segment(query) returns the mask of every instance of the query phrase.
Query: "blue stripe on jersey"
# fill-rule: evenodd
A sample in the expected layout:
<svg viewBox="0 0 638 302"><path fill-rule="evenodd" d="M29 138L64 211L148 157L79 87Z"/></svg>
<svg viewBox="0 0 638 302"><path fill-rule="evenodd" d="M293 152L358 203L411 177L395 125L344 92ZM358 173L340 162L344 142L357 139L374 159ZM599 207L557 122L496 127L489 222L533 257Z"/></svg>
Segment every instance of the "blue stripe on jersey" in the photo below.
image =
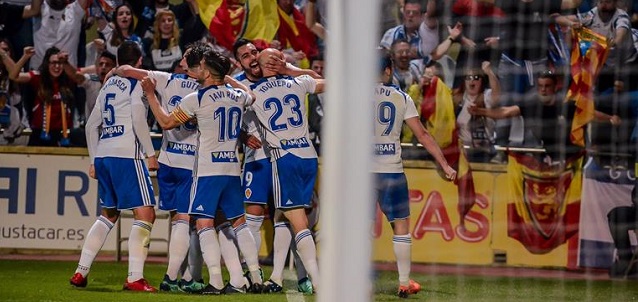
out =
<svg viewBox="0 0 638 302"><path fill-rule="evenodd" d="M247 76L246 76L245 72L240 73L239 75L235 76L235 78L236 80L242 82L240 81L248 80Z"/></svg>
<svg viewBox="0 0 638 302"><path fill-rule="evenodd" d="M202 88L198 90L198 102L201 107L201 101L204 94L209 90L213 88L217 89L219 87L216 85L210 85L210 86Z"/></svg>
<svg viewBox="0 0 638 302"><path fill-rule="evenodd" d="M129 94L133 94L132 93L135 87L138 82L136 79L132 78L126 78L130 81L131 85L131 92L130 90Z"/></svg>
<svg viewBox="0 0 638 302"><path fill-rule="evenodd" d="M169 86L171 82L172 81L176 79L188 80L188 76L185 74L171 74L171 75L168 81L165 88Z"/></svg>
<svg viewBox="0 0 638 302"><path fill-rule="evenodd" d="M271 77L266 78L262 78L256 82L249 86L250 90L254 90L256 87L265 82L267 82L273 77ZM275 79L292 79L294 82L294 78L290 76L282 75L278 75L274 76ZM296 81L295 82L296 84Z"/></svg>
<svg viewBox="0 0 638 302"><path fill-rule="evenodd" d="M400 89L400 87L392 83L383 83L384 86L393 88L404 97L404 102L408 103L407 102L407 100L408 94Z"/></svg>

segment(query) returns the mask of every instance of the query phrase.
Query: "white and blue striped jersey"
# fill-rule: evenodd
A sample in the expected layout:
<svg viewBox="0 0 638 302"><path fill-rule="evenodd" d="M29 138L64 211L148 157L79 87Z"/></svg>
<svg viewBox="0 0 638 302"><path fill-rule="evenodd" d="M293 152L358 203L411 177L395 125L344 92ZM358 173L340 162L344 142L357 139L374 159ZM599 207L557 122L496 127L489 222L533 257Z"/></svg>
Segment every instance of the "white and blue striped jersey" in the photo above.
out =
<svg viewBox="0 0 638 302"><path fill-rule="evenodd" d="M194 166L197 141L197 123L189 121L176 128L168 130L164 130L159 162L171 167L187 169L192 170ZM185 74L174 74L158 71L151 71L148 76L156 81L156 89L159 93L162 106L169 113L175 110L185 96L198 90L199 84L193 79L188 78Z"/></svg>
<svg viewBox="0 0 638 302"><path fill-rule="evenodd" d="M375 108L374 113L374 158L372 172L379 173L399 173L403 172L403 168L401 156L400 136L404 120L418 116L414 102L409 95L402 91L397 86L388 84L379 83L375 88L374 101Z"/></svg>
<svg viewBox="0 0 638 302"><path fill-rule="evenodd" d="M95 157L111 157L141 159L143 155L150 156L155 155L147 122L148 107L142 102L142 87L136 79L113 76L107 80L101 89L92 112L87 122L86 128L87 144L92 165Z"/></svg>
<svg viewBox="0 0 638 302"><path fill-rule="evenodd" d="M268 146L264 141L261 132L263 132L261 124L260 124L256 114L252 108L252 106L248 106L244 113L242 125L242 130L249 134L254 136L264 143L262 143L262 148L256 150L244 145L244 162L247 163L271 157L270 156ZM243 84L247 87L251 87L254 83L246 77L245 72L242 72L234 78Z"/></svg>
<svg viewBox="0 0 638 302"><path fill-rule="evenodd" d="M305 117L306 109L305 100L306 94L315 92L317 82L309 76L304 75L295 78L284 76L275 76L262 79L250 87L257 98L252 106L263 128L263 133L270 148L272 158L277 159L289 153L301 158L316 158L317 154L309 138L308 122Z"/></svg>
<svg viewBox="0 0 638 302"><path fill-rule="evenodd" d="M242 90L235 89L227 85L223 86L210 85L186 96L178 106L173 115L181 122L187 121L193 117L197 118L199 132L194 175L199 176L239 176L241 171L238 156L238 147L242 116L245 106L252 102L252 98Z"/></svg>

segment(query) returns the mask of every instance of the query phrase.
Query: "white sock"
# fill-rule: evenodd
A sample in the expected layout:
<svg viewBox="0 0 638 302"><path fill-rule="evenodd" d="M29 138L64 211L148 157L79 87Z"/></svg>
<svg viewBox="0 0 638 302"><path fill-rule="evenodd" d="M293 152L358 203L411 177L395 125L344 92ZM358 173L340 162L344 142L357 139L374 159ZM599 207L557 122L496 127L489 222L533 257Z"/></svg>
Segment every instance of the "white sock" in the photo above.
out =
<svg viewBox="0 0 638 302"><path fill-rule="evenodd" d="M90 229L83 245L80 259L75 273L80 273L84 278L88 275L91 266L96 256L101 249L109 234L114 225L105 216L100 216L95 222Z"/></svg>
<svg viewBox="0 0 638 302"><path fill-rule="evenodd" d="M230 276L230 283L236 287L240 287L246 284L245 280L243 276L243 272L237 248L232 239L233 233L229 223L226 223L218 226L218 236L222 257Z"/></svg>
<svg viewBox="0 0 638 302"><path fill-rule="evenodd" d="M186 281L190 281L193 280L197 281L202 280L202 275L203 261L198 233L193 227L190 231L190 245L188 253L188 268L185 273L182 279Z"/></svg>
<svg viewBox="0 0 638 302"><path fill-rule="evenodd" d="M172 223L171 234L169 246L169 258L167 271L166 273L170 280L176 280L182 265L188 253L190 236L189 235L189 221L185 220L177 220Z"/></svg>
<svg viewBox="0 0 638 302"><path fill-rule="evenodd" d="M410 233L405 235L393 235L393 246L394 252L396 259L399 277L399 281L400 285L407 286L409 285L409 278L411 266L411 237Z"/></svg>
<svg viewBox="0 0 638 302"><path fill-rule="evenodd" d="M316 254L316 248L312 234L307 228L298 232L295 237L295 241L297 245L297 249L305 267L308 272L312 281L314 287L319 288L319 272Z"/></svg>
<svg viewBox="0 0 638 302"><path fill-rule="evenodd" d="M222 289L224 285L223 282L221 272L221 253L215 229L211 227L212 228L204 228L198 231L202 254L204 261L208 267L210 278L209 283L218 289Z"/></svg>
<svg viewBox="0 0 638 302"><path fill-rule="evenodd" d="M263 223L264 217L263 215L259 216L248 214L246 214L246 222L255 241L255 242L258 254L260 252L262 239L261 234L261 227Z"/></svg>
<svg viewBox="0 0 638 302"><path fill-rule="evenodd" d="M248 228L247 224L244 223L235 228L234 229L238 244L239 247L243 255L251 275L251 280L255 283L263 283L263 280L261 280L261 275L259 271L260 268L258 260L258 255L255 242L253 236Z"/></svg>
<svg viewBox="0 0 638 302"><path fill-rule="evenodd" d="M288 224L283 222L277 222L274 226L273 258L273 268L270 279L276 283L281 286L283 278L283 272L286 262L287 255L289 251L292 237Z"/></svg>
<svg viewBox="0 0 638 302"><path fill-rule="evenodd" d="M128 282L133 282L143 278L144 264L148 253L148 249L150 242L150 236L152 228L152 223L140 220L134 220L128 242L129 258L128 278L127 279Z"/></svg>
<svg viewBox="0 0 638 302"><path fill-rule="evenodd" d="M293 252L294 263L297 275L297 279L298 281L306 277L307 277L307 272L299 254L297 248L295 241L291 241L291 249Z"/></svg>

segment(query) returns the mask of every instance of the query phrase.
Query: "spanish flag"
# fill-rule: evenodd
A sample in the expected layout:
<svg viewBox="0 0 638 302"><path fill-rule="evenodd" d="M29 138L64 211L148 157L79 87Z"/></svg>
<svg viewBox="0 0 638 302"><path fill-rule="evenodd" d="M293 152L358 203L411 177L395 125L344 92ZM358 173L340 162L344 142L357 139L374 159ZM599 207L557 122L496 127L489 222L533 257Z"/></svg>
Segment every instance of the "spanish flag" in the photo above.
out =
<svg viewBox="0 0 638 302"><path fill-rule="evenodd" d="M456 182L459 201L458 209L460 220L460 225L464 227L465 217L475 203L476 195L472 173L470 166L462 146L459 141L451 89L435 76L430 84L423 93L423 98L420 108L421 119L427 129L442 150L447 161L457 172L457 177Z"/></svg>
<svg viewBox="0 0 638 302"><path fill-rule="evenodd" d="M585 28L579 30L573 29L572 34L571 71L571 83L566 97L566 101L574 101L576 104L576 110L572 124L572 129L570 135L571 142L576 145L585 147L584 130L585 126L594 118L594 110L593 89L597 75L604 64L608 55L609 51L605 37Z"/></svg>
<svg viewBox="0 0 638 302"><path fill-rule="evenodd" d="M508 167L508 174L510 193L508 204L508 236L517 240L530 252L534 254L545 254L550 252L555 248L565 243L571 237L578 233L580 212L580 200L582 185L582 161L584 157L582 153L568 159L564 163L550 164L543 162L536 157L527 154L511 152L509 156Z"/></svg>
<svg viewBox="0 0 638 302"><path fill-rule="evenodd" d="M303 51L307 58L311 58L318 55L319 51L316 41L317 37L310 30L305 24L305 16L296 8L294 7L291 15L286 14L282 9L278 7L279 19L279 28L277 32L277 38L281 43L284 48L292 48L297 51Z"/></svg>
<svg viewBox="0 0 638 302"><path fill-rule="evenodd" d="M231 50L234 43L238 38L245 38L259 43L261 41L268 43L272 42L279 26L279 19L277 11L278 6L276 0L197 0L198 5L202 22L207 25L210 33L216 40L217 44Z"/></svg>

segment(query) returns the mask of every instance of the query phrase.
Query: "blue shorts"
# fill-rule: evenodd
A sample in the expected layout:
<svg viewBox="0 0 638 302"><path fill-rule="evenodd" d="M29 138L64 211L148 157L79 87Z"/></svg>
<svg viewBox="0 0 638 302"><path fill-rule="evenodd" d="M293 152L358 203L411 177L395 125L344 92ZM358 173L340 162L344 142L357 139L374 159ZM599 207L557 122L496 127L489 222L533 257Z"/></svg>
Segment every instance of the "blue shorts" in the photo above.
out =
<svg viewBox="0 0 638 302"><path fill-rule="evenodd" d="M180 168L171 167L164 164L160 163L160 167L157 173L157 178L159 189L159 209L166 211L176 211L180 214L187 214L190 202L190 194L193 178L193 174L191 170Z"/></svg>
<svg viewBox="0 0 638 302"><path fill-rule="evenodd" d="M106 157L104 158L95 158L94 163L95 170L98 181L98 195L101 207L106 208L115 208L119 210L133 209L145 206L154 206L155 202L153 189L150 177L147 169L143 160L124 158Z"/></svg>
<svg viewBox="0 0 638 302"><path fill-rule="evenodd" d="M191 193L191 200L189 210L189 214L202 217L215 218L218 207L222 210L227 219L231 220L239 217L245 214L244 206L242 201L243 199L241 188L241 178L238 176L204 176L194 178Z"/></svg>
<svg viewBox="0 0 638 302"><path fill-rule="evenodd" d="M249 162L244 164L243 179L244 203L266 205L269 199L271 199L272 193L272 166L270 159L266 158L257 161Z"/></svg>
<svg viewBox="0 0 638 302"><path fill-rule="evenodd" d="M404 173L374 173L375 188L378 204L390 223L398 219L404 219L410 217L409 198L407 179Z"/></svg>
<svg viewBox="0 0 638 302"><path fill-rule="evenodd" d="M318 162L316 158L308 159L303 159L291 154L287 154L272 163L274 205L278 209L306 208L311 206L311 201L318 170Z"/></svg>

